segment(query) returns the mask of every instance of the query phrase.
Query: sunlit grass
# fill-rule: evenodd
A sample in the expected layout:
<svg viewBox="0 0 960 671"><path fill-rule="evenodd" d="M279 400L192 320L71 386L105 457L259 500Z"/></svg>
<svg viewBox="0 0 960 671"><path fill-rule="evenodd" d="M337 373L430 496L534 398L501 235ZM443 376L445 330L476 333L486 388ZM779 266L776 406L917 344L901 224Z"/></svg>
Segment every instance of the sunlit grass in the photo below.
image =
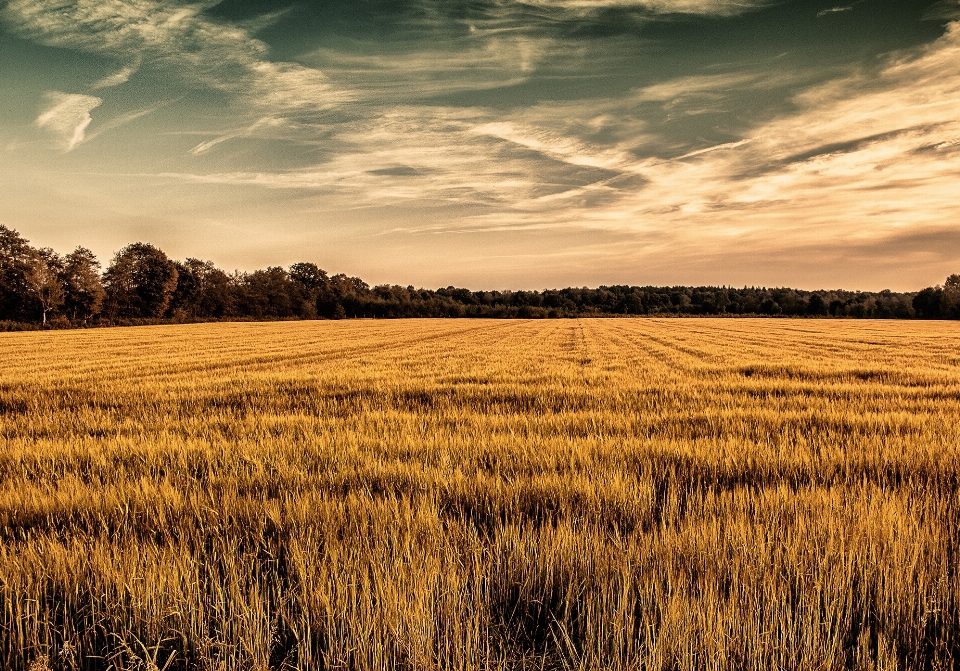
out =
<svg viewBox="0 0 960 671"><path fill-rule="evenodd" d="M174 326L0 335L0 668L71 669L333 669L862 669L955 668L960 655L960 336L953 323L676 319L672 320L316 322Z"/></svg>

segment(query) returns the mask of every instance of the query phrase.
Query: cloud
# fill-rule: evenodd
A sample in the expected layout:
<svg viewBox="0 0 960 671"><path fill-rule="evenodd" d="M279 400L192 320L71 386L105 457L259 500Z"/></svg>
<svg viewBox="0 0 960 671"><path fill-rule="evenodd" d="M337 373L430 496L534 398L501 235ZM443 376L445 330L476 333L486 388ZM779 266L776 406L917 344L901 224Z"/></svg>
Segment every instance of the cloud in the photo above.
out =
<svg viewBox="0 0 960 671"><path fill-rule="evenodd" d="M940 0L924 10L921 16L921 21L953 21L960 20L960 2L957 0Z"/></svg>
<svg viewBox="0 0 960 671"><path fill-rule="evenodd" d="M275 213L292 218L302 208L344 220L380 217L378 231L391 236L485 236L503 242L510 234L556 236L555 246L542 255L618 258L631 267L695 267L697 259L795 258L833 248L857 249L868 255L909 243L911 255L921 255L960 214L954 193L960 168L960 32L953 24L942 39L924 49L896 54L853 74L763 62L733 73L716 68L634 89L635 81L656 81L655 75L618 80L619 91L600 98L601 79L627 60L616 49L633 49L641 42L625 40L569 40L543 27L555 9L560 20L588 20L609 10L723 15L756 9L764 3L662 2L491 1L488 20L469 21L474 31L395 41L371 50L363 39L352 54L326 47L304 56L301 63L271 61L268 47L239 25L219 25L196 4L75 0L56 12L47 1L9 0L2 20L42 42L103 53L157 73L223 92L229 100L215 130L176 129L196 139L182 147L181 164L169 159L158 177L203 194L230 194L229 187L260 187L264 202L282 202ZM67 151L110 126L101 122L89 134L90 114L100 98L51 92L36 125L54 134ZM724 106L737 99L744 113L688 124L676 133L669 123L696 108ZM134 74L131 65L94 84L106 90ZM256 151L217 151L227 144L257 138ZM543 19L525 28L517 18L522 10ZM498 88L505 91L442 98L446 94ZM115 119L121 124L151 111L139 110ZM389 208L392 223L384 225L378 208ZM611 66L597 74L584 65ZM612 242L597 245L584 242L598 237ZM762 112L744 107L761 100ZM605 60L591 60L603 48Z"/></svg>
<svg viewBox="0 0 960 671"><path fill-rule="evenodd" d="M173 101L164 101L159 104L140 109L136 109L103 122L99 123L95 129L86 135L85 140L89 141L109 131L148 115L160 108L168 104Z"/></svg>
<svg viewBox="0 0 960 671"><path fill-rule="evenodd" d="M380 206L386 204L418 202L428 206L441 203L506 204L535 187L519 168L511 175L508 156L498 162L494 156L502 153L493 139L478 140L471 132L483 110L457 108L398 106L373 118L362 118L338 124L335 135L327 143L333 155L324 164L280 172L248 171L205 174L167 174L169 178L192 182L260 186L270 189L290 189L316 191L344 197L350 208ZM200 153L206 148L202 142L193 151Z"/></svg>
<svg viewBox="0 0 960 671"><path fill-rule="evenodd" d="M115 86L127 80L143 62L168 71L186 80L188 86L208 86L242 98L264 114L314 113L332 108L350 98L350 93L334 88L322 72L293 63L275 63L268 58L268 47L240 27L213 22L202 13L215 2L184 4L154 0L76 0L64 3L53 0L10 0L0 11L0 19L21 36L49 45L105 54L136 63L95 83L95 89Z"/></svg>
<svg viewBox="0 0 960 671"><path fill-rule="evenodd" d="M690 152L676 158L676 160L681 160L720 150L734 149L742 146L752 141L749 139L740 140L735 142L725 143L708 147Z"/></svg>
<svg viewBox="0 0 960 671"><path fill-rule="evenodd" d="M134 73L136 73L140 66L139 60L136 64L125 67L115 73L104 77L93 84L91 88L95 90L114 87L127 82Z"/></svg>
<svg viewBox="0 0 960 671"><path fill-rule="evenodd" d="M960 57L960 26L953 24L945 36L915 57L892 60L878 75L859 74L811 88L794 99L795 111L751 128L740 141L689 153L674 160L646 159L632 167L649 181L637 195L624 193L618 203L601 211L573 211L568 216L641 230L650 225L674 229L676 247L708 245L764 245L767 250L800 244L812 236L841 244L858 244L899 231L941 227L955 221L960 208L952 195L960 165L960 77L954 65ZM677 81L676 90L689 90L690 81Z"/></svg>
<svg viewBox="0 0 960 671"><path fill-rule="evenodd" d="M581 105L548 105L532 110L517 110L511 119L491 109L408 105L394 107L371 116L341 122L330 128L323 142L324 153L330 157L322 163L298 169L277 171L247 170L201 174L167 173L164 178L201 184L257 186L272 190L295 190L322 194L327 207L338 210L386 207L451 207L505 212L504 231L517 211L545 210L551 198L559 206L597 206L619 197L622 190L638 188L643 180L629 170L635 158L624 150L600 145L564 133L564 129L542 127L561 121L591 132L604 132L611 119L585 109ZM193 149L201 154L208 146L203 142ZM549 215L539 228L553 227ZM229 140L226 134L210 142Z"/></svg>
<svg viewBox="0 0 960 671"><path fill-rule="evenodd" d="M679 152L675 159L659 158L639 151L649 129L631 121L631 104L673 104L675 98L722 90L724 86L767 87L773 79L759 74L682 78L640 91L634 98L584 101L519 108L507 114L484 108L400 106L336 125L324 143L331 157L322 164L289 171L242 171L195 175L167 175L180 180L312 191L325 194L331 207L446 206L481 208L438 224L421 227L424 232L501 232L505 230L601 230L633 235L641 247L683 257L706 247L788 249L814 237L836 244L861 244L898 231L935 228L956 220L955 180L960 168L960 76L952 65L960 59L960 30L953 26L943 38L915 56L890 60L878 74L861 73L811 87L791 100L790 112L746 129L740 138Z"/></svg>
<svg viewBox="0 0 960 671"><path fill-rule="evenodd" d="M817 13L817 17L821 18L828 15L852 11L854 6L850 6L838 6L831 8L822 10Z"/></svg>
<svg viewBox="0 0 960 671"><path fill-rule="evenodd" d="M102 99L93 96L78 94L71 94L55 91L44 92L43 98L45 107L34 122L37 127L48 131L56 136L64 151L68 152L84 140L86 130L92 120L90 111L102 104Z"/></svg>
<svg viewBox="0 0 960 671"><path fill-rule="evenodd" d="M423 233L499 234L505 230L584 230L620 232L634 241L619 241L619 249L635 263L656 263L661 254L681 268L696 259L763 254L787 260L805 249L893 250L899 241L910 247L911 259L936 250L928 247L954 226L960 211L955 195L956 175L960 173L960 75L954 65L960 58L960 26L953 24L941 39L915 55L892 58L879 73L859 73L810 88L793 99L792 111L748 129L740 140L693 150L673 159L638 156L624 144L592 144L573 132L578 126L528 109L517 113L517 119L492 121L470 129L479 137L499 138L509 143L497 157L503 174L525 176L524 188L514 190L506 207L423 228ZM668 104L674 96L718 89L721 83L750 84L750 77L724 77L670 81L640 97ZM547 160L561 163L568 171L585 164L604 168L604 175L545 193L542 179ZM491 154L484 163L486 179L475 187L491 189L497 182Z"/></svg>
<svg viewBox="0 0 960 671"><path fill-rule="evenodd" d="M495 122L471 128L472 133L501 139L572 165L602 168L624 168L632 159L621 151L592 147L580 140L542 129L518 127L511 122Z"/></svg>
<svg viewBox="0 0 960 671"><path fill-rule="evenodd" d="M526 0L532 5L561 10L577 15L586 15L600 10L641 8L657 14L680 14L732 16L771 4L766 0L565 0Z"/></svg>
<svg viewBox="0 0 960 671"><path fill-rule="evenodd" d="M650 13L699 13L725 16L765 5L767 0L532 0L525 2L494 0L470 22L468 36L455 30L434 44L419 41L417 48L406 53L346 55L326 48L304 57L300 63L273 61L268 45L252 36L244 25L221 22L206 12L218 4L213 0L189 3L158 0L10 0L0 7L0 20L21 36L48 45L87 51L120 59L131 64L93 83L92 90L104 90L123 84L143 66L168 80L176 76L187 88L210 87L230 95L238 128L213 135L188 151L196 156L210 153L229 140L261 137L275 129L258 121L265 118L285 120L289 128L300 127L302 139L325 124L324 114L358 102L373 108L351 107L351 113L375 119L385 98L397 103L427 96L516 86L529 80L543 63L561 63L577 57L577 45L544 28L559 21L584 19L609 9L628 8ZM424 27L438 20L463 27L455 7L422 3ZM531 10L556 13L531 22Z"/></svg>
<svg viewBox="0 0 960 671"><path fill-rule="evenodd" d="M735 74L703 75L683 77L663 82L643 88L636 92L636 99L643 102L654 101L665 102L727 91L733 88L740 88L754 83L759 79L759 75L755 73L737 73Z"/></svg>
<svg viewBox="0 0 960 671"><path fill-rule="evenodd" d="M302 58L305 62L315 63L335 80L347 80L360 98L383 100L386 96L395 101L469 91L476 91L514 86L529 80L541 63L558 61L576 55L552 39L474 25L468 35L437 39L425 44L418 44L415 50L390 53L348 53L326 47L318 49Z"/></svg>
<svg viewBox="0 0 960 671"><path fill-rule="evenodd" d="M168 173L166 178L195 183L251 186L316 193L330 211L383 207L459 207L453 215L392 231L390 235L500 235L510 231L586 231L620 236L615 248L636 263L653 263L667 255L681 267L692 259L767 253L786 258L815 239L820 245L869 249L874 240L907 240L911 231L936 231L954 223L960 211L954 193L960 168L960 80L954 64L960 60L960 29L952 25L942 39L917 53L890 58L879 72L854 74L810 87L794 97L781 115L746 128L739 138L680 151L675 158L662 158L640 151L651 130L636 119L636 104L670 106L680 98L710 95L729 87L760 88L803 79L803 75L751 73L680 78L643 89L623 99L593 99L518 108L505 113L493 109L406 105L380 107L330 128L323 144L329 158L315 165L286 171L244 170L204 174Z"/></svg>
<svg viewBox="0 0 960 671"><path fill-rule="evenodd" d="M224 142L238 138L252 137L264 129L276 128L280 128L288 124L283 118L267 116L257 120L248 126L227 132L212 139L198 144L188 151L190 154L195 155L203 154L212 148Z"/></svg>
<svg viewBox="0 0 960 671"><path fill-rule="evenodd" d="M740 100L747 96L778 90L791 91L804 86L809 86L812 81L821 81L827 73L820 70L809 69L765 68L761 66L747 71L680 77L650 85L634 91L630 99L639 103L661 103L666 111L679 111L687 115L716 110L709 107L705 110L701 106L722 103L731 100Z"/></svg>

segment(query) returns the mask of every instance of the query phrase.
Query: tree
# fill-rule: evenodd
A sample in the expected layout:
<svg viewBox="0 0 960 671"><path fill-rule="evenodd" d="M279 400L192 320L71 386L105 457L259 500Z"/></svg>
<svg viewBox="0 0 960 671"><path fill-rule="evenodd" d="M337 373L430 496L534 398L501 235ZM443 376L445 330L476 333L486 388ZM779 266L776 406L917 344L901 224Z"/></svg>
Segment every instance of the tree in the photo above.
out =
<svg viewBox="0 0 960 671"><path fill-rule="evenodd" d="M25 274L26 283L31 295L35 298L40 305L42 313L42 323L46 326L49 313L62 306L65 298L65 294L61 281L64 268L63 260L51 248L42 248L35 253Z"/></svg>
<svg viewBox="0 0 960 671"><path fill-rule="evenodd" d="M0 319L13 320L20 320L32 318L30 306L35 305L31 296L26 275L32 268L36 252L18 232L0 224Z"/></svg>
<svg viewBox="0 0 960 671"><path fill-rule="evenodd" d="M100 274L100 264L93 252L83 247L77 247L74 251L66 256L63 261L62 281L65 293L64 302L64 310L71 320L84 322L100 313L103 307L105 293Z"/></svg>
<svg viewBox="0 0 960 671"><path fill-rule="evenodd" d="M330 295L329 279L326 272L313 263L296 263L291 266L288 274L293 283L294 296L293 297L295 308L300 316L304 318L316 318L319 314L323 314L323 308L329 300Z"/></svg>
<svg viewBox="0 0 960 671"><path fill-rule="evenodd" d="M230 310L233 304L231 279L224 271L216 267L212 261L205 261L189 257L184 263L175 262L178 274L177 286L167 311L174 317L217 318L225 316Z"/></svg>
<svg viewBox="0 0 960 671"><path fill-rule="evenodd" d="M814 316L822 316L827 314L828 310L827 304L822 296L815 293L810 296L807 306L807 314Z"/></svg>
<svg viewBox="0 0 960 671"><path fill-rule="evenodd" d="M943 287L944 301L943 299L945 316L955 319L960 318L960 274L951 274L945 281Z"/></svg>
<svg viewBox="0 0 960 671"><path fill-rule="evenodd" d="M355 277L350 277L344 274L337 274L330 278L330 285L332 298L330 303L323 306L324 310L320 313L325 316L330 312L330 318L337 319L348 317L365 317L364 300L370 295L370 287L360 279Z"/></svg>
<svg viewBox="0 0 960 671"><path fill-rule="evenodd" d="M295 316L291 299L293 291L293 284L286 270L275 266L243 275L238 287L239 299L239 308L242 314L258 319L269 318L289 318Z"/></svg>
<svg viewBox="0 0 960 671"><path fill-rule="evenodd" d="M111 316L133 318L158 318L164 316L177 285L178 272L175 264L159 249L149 244L137 242L127 246L118 252L104 275L106 295L106 305Z"/></svg>
<svg viewBox="0 0 960 671"><path fill-rule="evenodd" d="M772 298L765 298L760 304L759 309L762 314L771 315L777 315L782 313L782 307Z"/></svg>
<svg viewBox="0 0 960 671"><path fill-rule="evenodd" d="M315 291L327 285L329 281L326 271L322 270L316 264L310 263L302 262L291 265L289 271L290 278L310 291Z"/></svg>
<svg viewBox="0 0 960 671"><path fill-rule="evenodd" d="M919 292L912 300L912 305L918 317L925 319L938 319L943 316L944 308L944 293L942 287L929 287Z"/></svg>

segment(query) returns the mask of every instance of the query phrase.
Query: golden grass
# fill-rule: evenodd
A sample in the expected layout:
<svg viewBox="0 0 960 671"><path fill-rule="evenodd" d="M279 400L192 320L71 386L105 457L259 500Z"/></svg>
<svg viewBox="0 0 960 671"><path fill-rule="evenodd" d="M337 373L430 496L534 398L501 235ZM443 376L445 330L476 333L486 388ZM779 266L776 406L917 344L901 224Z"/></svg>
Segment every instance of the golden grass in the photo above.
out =
<svg viewBox="0 0 960 671"><path fill-rule="evenodd" d="M960 657L960 331L951 323L674 319L670 320L319 322L199 325L0 335L0 667L8 669L627 669L953 669Z"/></svg>

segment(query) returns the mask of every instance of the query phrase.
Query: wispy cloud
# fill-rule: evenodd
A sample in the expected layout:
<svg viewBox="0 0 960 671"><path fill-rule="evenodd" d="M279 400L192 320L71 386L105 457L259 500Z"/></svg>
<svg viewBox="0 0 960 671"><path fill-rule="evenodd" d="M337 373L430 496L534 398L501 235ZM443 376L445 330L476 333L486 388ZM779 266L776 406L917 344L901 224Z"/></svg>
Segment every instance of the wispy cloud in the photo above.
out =
<svg viewBox="0 0 960 671"><path fill-rule="evenodd" d="M960 0L940 0L926 8L921 16L921 20L928 21L953 21L960 20Z"/></svg>
<svg viewBox="0 0 960 671"><path fill-rule="evenodd" d="M193 155L203 154L212 148L224 142L238 138L251 137L263 129L278 128L286 125L285 119L267 116L257 120L253 123L242 128L226 132L212 139L199 143L188 152Z"/></svg>
<svg viewBox="0 0 960 671"><path fill-rule="evenodd" d="M21 35L45 44L111 55L135 63L93 84L94 89L108 88L125 82L142 63L149 63L155 68L168 68L192 86L207 86L242 97L262 114L266 112L280 114L296 112L313 113L332 108L350 98L350 93L333 86L321 71L293 63L280 63L269 60L267 46L240 27L211 21L202 12L215 2L185 4L162 2L158 0L75 0L66 4L52 0L10 0L0 11L0 18Z"/></svg>
<svg viewBox="0 0 960 671"><path fill-rule="evenodd" d="M457 218L422 229L435 233L574 228L627 232L649 241L655 231L659 246L676 255L714 245L718 254L734 246L762 244L775 249L801 244L810 234L842 244L887 235L904 228L952 225L957 208L952 194L960 159L960 80L948 64L960 60L960 30L955 27L918 57L892 61L879 75L859 74L812 87L793 99L793 111L747 129L740 139L687 151L672 159L645 156L635 149L647 130L639 123L624 135L608 129L634 99L520 109L506 116L485 108L398 107L380 115L339 125L328 141L332 155L324 164L296 170L167 175L182 180L305 190L331 194L331 207L423 203L489 207L489 213ZM641 91L637 98L666 105L676 98L735 85L753 86L764 79L761 75L683 78Z"/></svg>
<svg viewBox="0 0 960 671"><path fill-rule="evenodd" d="M139 59L136 63L125 67L118 71L102 78L93 84L91 88L95 90L114 87L127 82L132 75L136 73L140 66Z"/></svg>
<svg viewBox="0 0 960 671"><path fill-rule="evenodd" d="M817 13L817 17L821 18L828 15L852 11L854 6L849 5L847 6L838 6L822 10Z"/></svg>
<svg viewBox="0 0 960 671"><path fill-rule="evenodd" d="M673 160L643 159L628 167L648 180L638 192L621 191L617 200L603 208L575 208L551 215L559 223L576 221L640 232L653 228L671 231L673 253L712 246L721 255L725 249L761 244L769 250L803 244L812 236L839 244L858 244L905 230L954 226L958 207L952 194L960 167L960 76L952 65L960 56L960 27L952 25L946 35L917 58L892 61L878 76L857 75L812 88L794 100L797 111L752 128L742 140L692 152ZM518 223L550 215L534 209L517 217ZM677 91L703 88L687 80L675 82Z"/></svg>
<svg viewBox="0 0 960 671"><path fill-rule="evenodd" d="M165 101L158 104L140 109L136 109L99 123L92 131L86 134L85 141L89 141L109 131L127 124L150 114L173 101Z"/></svg>
<svg viewBox="0 0 960 671"><path fill-rule="evenodd" d="M414 247L424 240L490 240L470 255L578 260L605 270L611 258L626 269L677 266L679 274L708 260L798 257L835 247L870 252L905 240L918 249L957 222L956 176L960 171L960 30L953 24L937 43L857 65L833 58L806 64L796 57L775 61L766 45L745 62L735 49L679 57L641 31L624 37L617 22L662 21L664 36L690 29L700 38L733 16L768 6L762 0L496 0L471 4L435 2L373 3L372 13L401 13L414 36L392 34L391 16L374 16L390 39L362 25L326 41L312 36L273 53L264 40L282 32L261 17L259 30L216 17L213 4L146 0L8 0L0 10L0 21L30 40L104 55L125 66L89 85L100 96L48 92L35 123L67 152L97 135L150 114L149 100L122 100L125 93L143 94L153 77L161 96L182 88L183 105L149 120L153 132L135 136L155 153L141 163L129 160L121 168L179 191L243 219L236 190L263 209L262 221L297 220L282 233L293 239L304 227L300 207L323 214L317 221L371 222L364 235L403 239ZM955 5L943 2L927 14L950 17ZM852 1L821 12L821 16L849 14ZM276 60L275 53L297 53L297 62ZM705 22L670 14L710 16Z"/></svg>
<svg viewBox="0 0 960 671"><path fill-rule="evenodd" d="M542 62L575 56L570 49L542 36L531 36L518 31L506 31L471 25L470 34L455 39L438 40L436 44L419 45L415 50L387 54L377 53L348 53L325 47L303 57L306 62L315 63L334 80L349 81L351 89L358 89L357 96L382 100L385 96L400 101L418 97L513 86L527 81Z"/></svg>
<svg viewBox="0 0 960 671"><path fill-rule="evenodd" d="M478 138L472 131L485 111L475 109L403 106L391 109L377 117L340 124L335 135L329 142L334 150L330 159L320 165L278 172L262 171L243 171L207 174L171 173L164 177L193 182L260 186L271 189L319 191L344 198L331 203L332 207L372 207L415 201L426 206L445 204L505 205L530 193L536 186L525 169L497 147L498 142L490 138ZM200 143L192 150L202 154L206 143ZM493 160L499 154L503 160ZM213 141L228 139L224 136Z"/></svg>
<svg viewBox="0 0 960 671"><path fill-rule="evenodd" d="M856 0L849 4L836 6L822 10L817 13L817 18L821 18L825 16L853 11L856 6L866 2L866 0Z"/></svg>
<svg viewBox="0 0 960 671"><path fill-rule="evenodd" d="M960 61L960 27L952 25L945 36L917 56L893 60L878 74L857 74L814 87L793 99L794 111L748 129L742 139L689 152L671 160L638 157L619 145L591 145L576 135L566 135L556 119L540 118L553 126L537 127L527 111L526 125L498 120L470 128L478 138L499 138L510 143L500 154L479 152L471 188L477 191L497 189L507 176L518 177L504 209L427 226L423 233L500 233L506 230L603 230L631 235L634 242L619 240L619 251L634 250L637 261L667 253L681 268L689 260L755 253L762 248L774 256L809 247L812 237L823 245L866 249L885 240L900 240L911 231L943 231L954 227L958 210L954 194L960 163L960 76L951 64ZM584 164L606 170L578 184L574 180L548 194L544 189L545 166L559 164L564 175ZM714 88L718 81L684 79L665 84L653 99L668 102L672 96ZM634 180L617 184L630 175ZM542 156L538 160L523 150Z"/></svg>
<svg viewBox="0 0 960 671"><path fill-rule="evenodd" d="M630 161L630 157L615 149L592 147L578 139L540 128L520 127L510 122L494 122L475 127L470 132L501 139L572 165L600 168L625 168Z"/></svg>
<svg viewBox="0 0 960 671"><path fill-rule="evenodd" d="M674 13L725 16L737 14L770 4L767 0L573 0L527 0L530 4L582 14L604 9L640 7L659 14L670 14Z"/></svg>
<svg viewBox="0 0 960 671"><path fill-rule="evenodd" d="M408 53L347 55L329 48L304 57L300 63L274 61L266 44L252 36L244 26L215 20L204 12L217 2L172 3L158 0L9 0L0 10L0 19L22 36L45 44L106 54L131 64L91 84L91 91L106 90L126 82L144 65L182 79L187 87L211 87L234 97L238 129L216 134L191 148L190 155L207 154L230 140L258 137L276 127L262 122L263 118L303 128L305 137L324 113L359 100L375 107L385 96L396 103L411 98L518 85L528 80L542 63L574 58L577 48L541 32L551 21L529 26L523 13L537 6L557 14L550 20L576 20L612 8L631 8L653 13L732 14L767 5L767 0L535 0L525 3L503 0L469 23L469 35L459 37L456 48L441 41L433 48L427 43ZM374 120L380 111L371 113L354 107L352 111ZM423 10L429 16L434 10L426 3ZM543 147L560 146L552 140Z"/></svg>
<svg viewBox="0 0 960 671"><path fill-rule="evenodd" d="M716 151L735 149L748 143L752 140L750 138L733 142L716 145L690 152L676 158L676 160L681 160Z"/></svg>
<svg viewBox="0 0 960 671"><path fill-rule="evenodd" d="M745 73L730 73L714 75L701 75L678 78L646 87L636 92L636 98L640 101L653 101L668 102L718 92L724 92L734 88L740 88L758 81L761 76L756 73L749 72Z"/></svg>
<svg viewBox="0 0 960 671"><path fill-rule="evenodd" d="M71 94L55 91L50 91L43 94L44 108L34 122L37 127L48 131L56 137L58 144L64 151L68 152L85 140L85 133L92 120L90 112L102 103L102 99L93 96L78 94Z"/></svg>

